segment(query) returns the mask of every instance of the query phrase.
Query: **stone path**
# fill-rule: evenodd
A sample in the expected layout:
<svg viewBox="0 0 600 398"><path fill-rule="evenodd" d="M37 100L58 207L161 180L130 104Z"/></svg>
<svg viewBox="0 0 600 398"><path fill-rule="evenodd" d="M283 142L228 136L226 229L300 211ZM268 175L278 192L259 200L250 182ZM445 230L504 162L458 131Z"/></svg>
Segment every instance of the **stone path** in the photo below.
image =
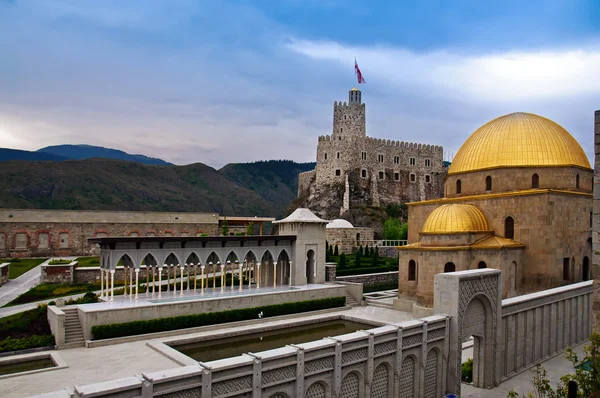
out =
<svg viewBox="0 0 600 398"><path fill-rule="evenodd" d="M532 374L530 370L527 370L505 381L497 387L490 389L480 389L464 384L462 386L461 398L474 398L478 397L495 398L506 398L509 391L513 389L520 396L529 392L533 392L533 385L531 381ZM565 359L563 354L560 354L542 363L543 366L547 372L548 379L552 388L555 388L561 376L568 373L574 373L571 363ZM583 355L583 346L589 345L589 340L573 348L578 355L581 359Z"/></svg>
<svg viewBox="0 0 600 398"><path fill-rule="evenodd" d="M23 274L17 278L9 281L0 287L0 307L3 306L30 289L40 283L41 270L41 266L49 263L53 259L51 258ZM61 257L61 259L72 260L76 259L76 257ZM0 315L1 317L6 315Z"/></svg>

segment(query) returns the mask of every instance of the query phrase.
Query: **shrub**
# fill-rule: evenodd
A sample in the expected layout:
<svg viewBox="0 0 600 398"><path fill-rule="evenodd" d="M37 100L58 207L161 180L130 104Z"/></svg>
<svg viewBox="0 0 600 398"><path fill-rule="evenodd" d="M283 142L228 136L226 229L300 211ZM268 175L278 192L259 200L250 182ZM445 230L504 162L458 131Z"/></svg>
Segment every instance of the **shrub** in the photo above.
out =
<svg viewBox="0 0 600 398"><path fill-rule="evenodd" d="M374 292L389 290L398 289L398 282L381 282L374 284L364 285L363 289L363 293L367 293Z"/></svg>
<svg viewBox="0 0 600 398"><path fill-rule="evenodd" d="M66 264L70 264L71 262L70 260L60 259L55 259L57 260L52 260L47 264L52 265L57 265Z"/></svg>
<svg viewBox="0 0 600 398"><path fill-rule="evenodd" d="M343 253L339 256L339 260L338 267L341 269L345 269L347 264L346 263L346 257L344 253Z"/></svg>
<svg viewBox="0 0 600 398"><path fill-rule="evenodd" d="M461 380L464 382L471 383L473 380L473 359L471 358L466 361L466 362L462 363L461 370Z"/></svg>
<svg viewBox="0 0 600 398"><path fill-rule="evenodd" d="M371 259L371 266L373 267L377 267L379 262L378 252L378 248L376 247L375 247L372 252Z"/></svg>
<svg viewBox="0 0 600 398"><path fill-rule="evenodd" d="M361 251L359 250L357 250L355 254L355 259L354 266L356 267L360 267L361 265Z"/></svg>
<svg viewBox="0 0 600 398"><path fill-rule="evenodd" d="M231 310L219 312L212 312L181 316L123 323L93 326L91 331L94 339L104 339L167 331L195 327L249 320L258 318L258 314L262 312L264 317L272 317L281 315L292 314L345 306L345 297L338 297L272 305L257 307Z"/></svg>
<svg viewBox="0 0 600 398"><path fill-rule="evenodd" d="M336 256L340 255L339 254L339 251L337 243L335 246L333 255Z"/></svg>
<svg viewBox="0 0 600 398"><path fill-rule="evenodd" d="M22 350L31 348L51 346L55 344L54 336L50 335L33 335L33 336L22 338L17 339L8 337L0 342L0 352L4 352Z"/></svg>

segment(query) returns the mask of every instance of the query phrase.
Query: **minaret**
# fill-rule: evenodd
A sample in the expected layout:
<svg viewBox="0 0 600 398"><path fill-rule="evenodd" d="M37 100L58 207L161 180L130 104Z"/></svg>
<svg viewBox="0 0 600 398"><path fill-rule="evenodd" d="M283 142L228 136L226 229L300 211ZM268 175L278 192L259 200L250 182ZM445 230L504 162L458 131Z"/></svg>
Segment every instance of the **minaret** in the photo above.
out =
<svg viewBox="0 0 600 398"><path fill-rule="evenodd" d="M334 102L333 133L334 139L345 138L362 137L366 137L366 127L365 106L362 102L362 92L356 88L354 88L349 91L349 102Z"/></svg>

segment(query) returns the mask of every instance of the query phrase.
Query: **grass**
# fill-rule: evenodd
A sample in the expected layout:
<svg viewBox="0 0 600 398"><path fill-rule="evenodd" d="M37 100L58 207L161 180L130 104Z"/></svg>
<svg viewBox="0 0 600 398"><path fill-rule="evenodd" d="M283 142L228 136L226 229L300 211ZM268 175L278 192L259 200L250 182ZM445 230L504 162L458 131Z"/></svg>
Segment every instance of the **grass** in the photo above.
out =
<svg viewBox="0 0 600 398"><path fill-rule="evenodd" d="M47 264L52 265L57 265L70 264L71 262L71 260L59 259L55 259L57 260L52 260Z"/></svg>
<svg viewBox="0 0 600 398"><path fill-rule="evenodd" d="M14 279L20 276L26 272L34 268L43 262L47 260L47 258L22 258L24 259L16 258L11 259L0 259L0 264L6 262L10 263L9 270L9 279Z"/></svg>
<svg viewBox="0 0 600 398"><path fill-rule="evenodd" d="M95 256L97 257L80 257L74 260L78 262L78 267L99 267L100 265L100 261L99 257Z"/></svg>
<svg viewBox="0 0 600 398"><path fill-rule="evenodd" d="M81 293L85 293L100 290L100 284L39 284L28 291L24 293L5 305L4 307L7 307L34 302L50 299L63 297Z"/></svg>

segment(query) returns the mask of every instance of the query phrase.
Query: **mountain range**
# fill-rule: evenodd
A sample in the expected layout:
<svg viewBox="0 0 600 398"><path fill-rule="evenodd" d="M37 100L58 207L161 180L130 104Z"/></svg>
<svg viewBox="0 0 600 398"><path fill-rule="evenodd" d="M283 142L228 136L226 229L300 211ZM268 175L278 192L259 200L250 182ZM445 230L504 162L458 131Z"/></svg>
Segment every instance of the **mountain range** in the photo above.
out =
<svg viewBox="0 0 600 398"><path fill-rule="evenodd" d="M0 162L4 161L19 160L46 161L54 161L75 160L99 158L123 160L152 165L172 165L172 164L160 159L145 156L137 154L130 154L120 150L88 145L60 145L44 147L35 151L30 151L0 148Z"/></svg>

